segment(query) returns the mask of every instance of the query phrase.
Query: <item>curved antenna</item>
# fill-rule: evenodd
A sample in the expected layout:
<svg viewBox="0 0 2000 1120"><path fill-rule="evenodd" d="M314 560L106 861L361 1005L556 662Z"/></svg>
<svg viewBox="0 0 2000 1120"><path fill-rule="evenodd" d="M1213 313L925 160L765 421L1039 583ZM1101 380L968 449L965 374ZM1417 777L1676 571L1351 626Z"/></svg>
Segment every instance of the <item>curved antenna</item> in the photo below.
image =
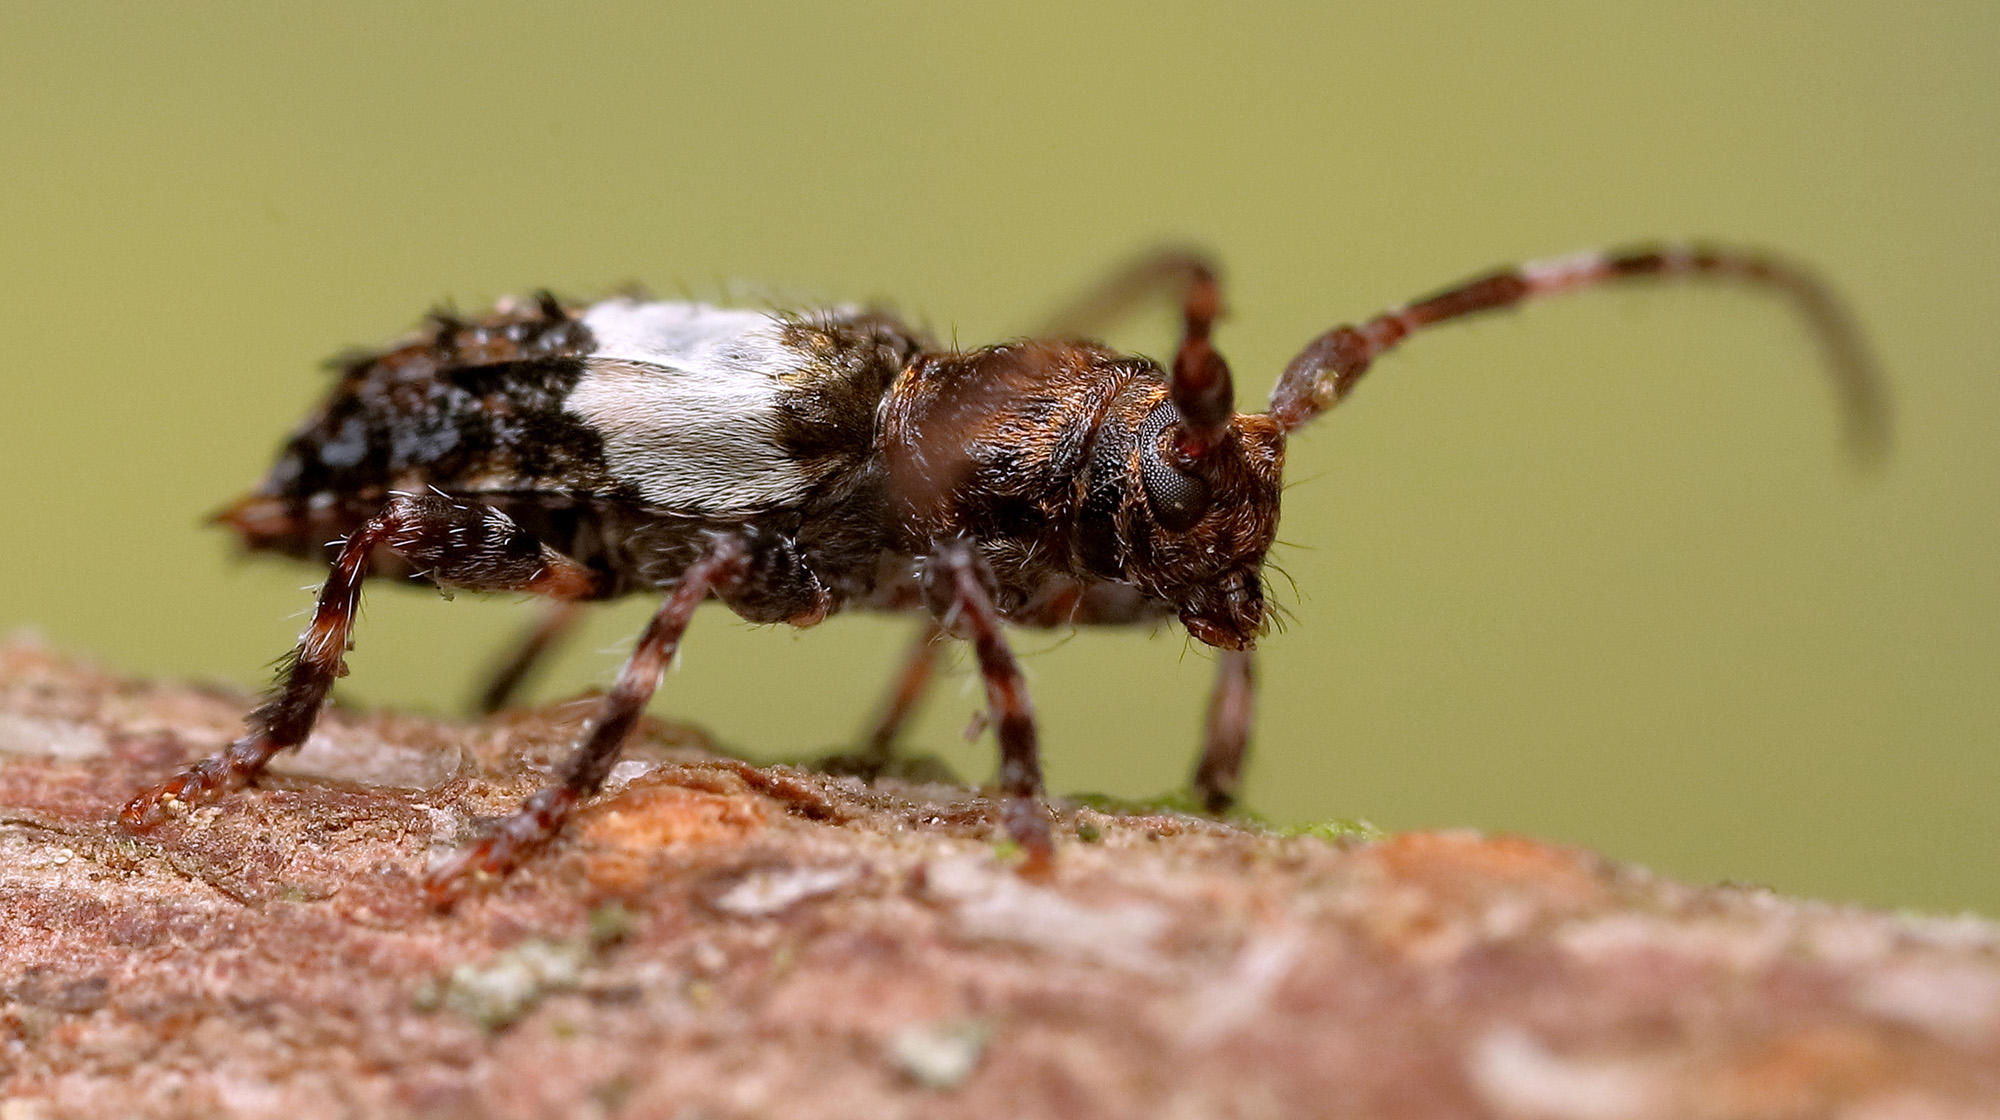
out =
<svg viewBox="0 0 2000 1120"><path fill-rule="evenodd" d="M1050 318L1037 333L1038 337L1077 339L1090 337L1162 295L1182 301L1183 334L1170 379L1170 397L1182 416L1173 434L1174 448L1188 466L1200 462L1218 446L1234 412L1233 379L1228 366L1210 340L1213 324L1222 312L1217 269L1210 258L1196 250L1167 246L1133 259Z"/></svg>
<svg viewBox="0 0 2000 1120"><path fill-rule="evenodd" d="M1219 286L1212 269L1199 265L1186 291L1183 310L1184 330L1169 382L1169 395L1181 416L1174 433L1175 448L1188 462L1198 462L1210 455L1219 444L1234 414L1233 381L1228 365L1210 341L1211 328L1220 311Z"/></svg>
<svg viewBox="0 0 2000 1120"><path fill-rule="evenodd" d="M1377 358L1416 331L1468 315L1511 307L1534 299L1629 279L1719 275L1774 289L1791 299L1821 342L1838 399L1850 453L1864 462L1879 461L1888 443L1889 411L1881 373L1852 315L1834 291L1803 266L1751 252L1704 246L1674 246L1588 253L1527 264L1474 278L1404 307L1385 312L1358 326L1341 326L1314 339L1287 366L1272 394L1270 413L1291 432L1342 400Z"/></svg>
<svg viewBox="0 0 2000 1120"><path fill-rule="evenodd" d="M1159 299L1185 302L1186 294L1202 275L1214 276L1217 270L1211 257L1190 247L1161 246L1129 260L1088 289L1073 296L1056 312L1049 315L1031 332L1031 337L1068 340L1098 340L1104 332Z"/></svg>

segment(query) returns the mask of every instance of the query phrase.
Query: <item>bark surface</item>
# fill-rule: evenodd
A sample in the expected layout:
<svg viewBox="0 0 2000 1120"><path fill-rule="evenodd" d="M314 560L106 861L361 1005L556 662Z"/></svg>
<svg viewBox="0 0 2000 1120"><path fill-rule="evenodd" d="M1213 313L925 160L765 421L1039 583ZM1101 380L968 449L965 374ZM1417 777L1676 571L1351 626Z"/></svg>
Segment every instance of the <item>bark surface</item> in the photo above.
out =
<svg viewBox="0 0 2000 1120"><path fill-rule="evenodd" d="M1685 886L1572 849L1460 832L1367 839L1275 834L1177 815L1061 806L1054 879L1024 880L994 842L998 804L953 786L863 782L724 759L688 730L649 722L603 794L525 871L439 915L417 888L427 864L515 806L573 740L588 704L560 705L466 723L334 710L270 781L140 838L112 823L126 797L236 735L247 698L227 691L124 681L17 641L0 654L0 1120L46 1117L1409 1117L1942 1120L2000 1115L2000 929L1984 921L1885 914L1734 888Z"/></svg>

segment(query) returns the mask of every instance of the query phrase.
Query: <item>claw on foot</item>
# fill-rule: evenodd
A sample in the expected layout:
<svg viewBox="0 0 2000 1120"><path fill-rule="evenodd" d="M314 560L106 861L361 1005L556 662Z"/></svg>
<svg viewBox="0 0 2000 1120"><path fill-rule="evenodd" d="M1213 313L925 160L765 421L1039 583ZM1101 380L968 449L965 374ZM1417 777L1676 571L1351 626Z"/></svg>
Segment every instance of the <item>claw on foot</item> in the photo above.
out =
<svg viewBox="0 0 2000 1120"><path fill-rule="evenodd" d="M1008 835L1020 848L1025 858L1019 869L1020 875L1033 880L1047 880L1053 876L1055 851L1054 837L1047 811L1038 799L1029 797L1009 797L1004 804L1001 815Z"/></svg>
<svg viewBox="0 0 2000 1120"><path fill-rule="evenodd" d="M263 737L253 735L237 740L224 751L194 764L168 780L135 796L124 806L119 815L120 824L129 831L144 832L184 814L187 810L215 800L227 793L247 785L275 750Z"/></svg>
<svg viewBox="0 0 2000 1120"><path fill-rule="evenodd" d="M529 798L520 810L502 819L488 836L452 855L426 876L423 889L433 906L446 911L460 898L475 887L502 878L557 835L580 796L568 788L543 789Z"/></svg>

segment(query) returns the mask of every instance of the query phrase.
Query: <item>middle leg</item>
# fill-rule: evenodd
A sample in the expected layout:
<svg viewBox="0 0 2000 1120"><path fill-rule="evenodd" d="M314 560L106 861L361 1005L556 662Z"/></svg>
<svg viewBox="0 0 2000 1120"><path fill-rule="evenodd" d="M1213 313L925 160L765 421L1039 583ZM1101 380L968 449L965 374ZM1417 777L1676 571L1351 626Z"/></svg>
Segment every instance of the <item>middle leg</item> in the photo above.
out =
<svg viewBox="0 0 2000 1120"><path fill-rule="evenodd" d="M999 779L1006 800L1002 811L1005 828L1028 858L1023 870L1031 874L1046 874L1053 864L1054 838L1048 815L1041 801L1043 783L1036 726L1024 679L1006 640L992 592L993 575L969 543L961 540L942 546L932 558L934 579L941 577L947 605L943 625L948 631L954 622L961 624L975 648L1001 753Z"/></svg>
<svg viewBox="0 0 2000 1120"><path fill-rule="evenodd" d="M934 678L943 632L934 619L926 619L906 652L893 689L884 701L865 745L852 759L863 775L871 778L888 771L895 761L895 747L904 729L921 704Z"/></svg>
<svg viewBox="0 0 2000 1120"><path fill-rule="evenodd" d="M549 604L537 624L525 634L508 658L496 664L478 698L477 709L481 715L491 715L506 707L551 651L573 630L584 612L579 601L558 599Z"/></svg>

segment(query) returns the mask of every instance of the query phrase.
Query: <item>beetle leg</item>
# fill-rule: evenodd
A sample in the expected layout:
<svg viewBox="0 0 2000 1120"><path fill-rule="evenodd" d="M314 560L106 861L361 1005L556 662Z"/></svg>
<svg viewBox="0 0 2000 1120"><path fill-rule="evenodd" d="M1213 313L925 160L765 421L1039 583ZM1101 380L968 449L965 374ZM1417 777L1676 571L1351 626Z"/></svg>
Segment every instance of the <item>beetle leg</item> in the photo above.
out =
<svg viewBox="0 0 2000 1120"><path fill-rule="evenodd" d="M744 569L739 576L715 587L715 594L739 617L754 624L784 623L797 627L810 627L824 620L834 610L834 598L813 569L807 565L794 536L746 525L733 531L744 557Z"/></svg>
<svg viewBox="0 0 2000 1120"><path fill-rule="evenodd" d="M558 599L547 605L540 620L519 641L513 652L505 661L499 662L479 695L477 711L489 715L506 707L522 685L540 665L551 649L558 645L574 628L583 613L581 604L574 600Z"/></svg>
<svg viewBox="0 0 2000 1120"><path fill-rule="evenodd" d="M1217 674L1207 714L1205 744L1193 777L1194 791L1208 813L1219 815L1228 811L1234 804L1254 719L1254 685L1253 654L1247 650L1219 650Z"/></svg>
<svg viewBox="0 0 2000 1120"><path fill-rule="evenodd" d="M697 607L713 592L722 593L740 586L750 561L741 541L724 535L713 539L686 571L652 619L609 693L603 697L586 737L562 767L560 784L534 793L518 811L500 821L490 835L455 854L427 877L425 889L435 904L446 906L477 879L501 877L555 837L578 803L600 787L670 664Z"/></svg>
<svg viewBox="0 0 2000 1120"><path fill-rule="evenodd" d="M893 689L882 704L866 744L850 763L866 776L878 775L888 770L894 760L896 744L908 722L921 704L933 680L943 632L935 620L927 619L920 628L907 650Z"/></svg>
<svg viewBox="0 0 2000 1120"><path fill-rule="evenodd" d="M343 543L317 601L313 617L289 658L277 685L247 719L247 734L221 751L133 798L120 813L122 823L133 830L153 827L191 807L253 782L277 752L301 744L308 736L333 682L343 675L363 581L377 548L396 553L422 568L440 585L487 590L520 590L573 598L587 594L595 578L586 568L544 546L496 509L457 503L442 495L397 495Z"/></svg>
<svg viewBox="0 0 2000 1120"><path fill-rule="evenodd" d="M937 571L949 583L937 589L945 593L949 604L943 624L949 630L955 622L974 645L1001 751L999 783L1006 798L1002 816L1008 833L1028 857L1023 870L1036 875L1049 871L1055 846L1047 812L1040 800L1043 788L1036 727L1025 682L1005 637L993 596L993 573L965 541L955 541L941 547L932 558Z"/></svg>

